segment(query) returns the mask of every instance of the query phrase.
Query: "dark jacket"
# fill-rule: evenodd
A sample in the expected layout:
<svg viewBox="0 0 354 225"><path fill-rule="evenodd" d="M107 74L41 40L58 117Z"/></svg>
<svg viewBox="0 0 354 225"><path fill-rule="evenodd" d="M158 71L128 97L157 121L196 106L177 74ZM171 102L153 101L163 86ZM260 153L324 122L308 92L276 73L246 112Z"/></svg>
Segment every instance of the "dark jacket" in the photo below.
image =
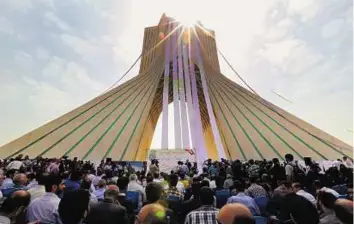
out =
<svg viewBox="0 0 354 225"><path fill-rule="evenodd" d="M90 210L85 220L85 223L94 224L124 224L128 223L127 214L127 212L125 208L117 203L115 203L111 200L109 199L104 199L103 201L93 204L90 208Z"/></svg>

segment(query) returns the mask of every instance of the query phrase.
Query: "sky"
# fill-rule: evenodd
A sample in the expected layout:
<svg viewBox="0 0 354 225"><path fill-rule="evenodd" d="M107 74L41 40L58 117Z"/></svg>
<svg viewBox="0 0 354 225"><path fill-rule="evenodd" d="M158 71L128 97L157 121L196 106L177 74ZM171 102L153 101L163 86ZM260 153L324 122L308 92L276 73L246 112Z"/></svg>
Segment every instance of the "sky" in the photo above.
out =
<svg viewBox="0 0 354 225"><path fill-rule="evenodd" d="M216 34L217 45L233 66L255 91L266 99L321 129L350 144L353 140L353 2L349 0L311 0L215 1L171 1L167 0L155 1L121 0L0 0L0 146L83 104L100 94L120 78L141 53L144 27L156 25L164 12L178 20L189 23L200 20L205 27L214 30ZM220 57L222 73L239 84L242 84ZM161 137L160 121L151 146L158 149ZM136 66L122 82L137 75L139 66ZM274 94L275 92L286 98L289 102Z"/></svg>

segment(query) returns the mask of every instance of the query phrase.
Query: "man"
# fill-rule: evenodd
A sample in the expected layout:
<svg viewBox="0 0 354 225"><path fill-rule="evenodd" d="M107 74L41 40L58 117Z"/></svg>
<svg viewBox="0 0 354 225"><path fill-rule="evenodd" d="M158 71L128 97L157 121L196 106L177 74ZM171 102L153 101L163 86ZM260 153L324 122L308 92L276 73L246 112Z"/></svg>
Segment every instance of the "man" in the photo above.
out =
<svg viewBox="0 0 354 225"><path fill-rule="evenodd" d="M167 214L166 211L166 210L162 205L158 204L154 203L156 204L149 204L145 206L140 210L135 222L137 224L168 224L170 223L170 219Z"/></svg>
<svg viewBox="0 0 354 225"><path fill-rule="evenodd" d="M178 174L180 178L179 182L177 183L182 183L183 185L183 191L185 191L185 189L188 189L190 185L190 181L188 176L186 176L186 173L182 171L181 170ZM178 187L178 184L177 185Z"/></svg>
<svg viewBox="0 0 354 225"><path fill-rule="evenodd" d="M181 171L185 174L189 174L189 168L187 164L188 163L188 159L185 164L182 162L181 169Z"/></svg>
<svg viewBox="0 0 354 225"><path fill-rule="evenodd" d="M316 202L317 203L315 198L314 197L314 196L307 192L303 190L303 188L301 184L299 183L293 183L292 188L293 186L293 191L298 195L303 197L309 201L316 206Z"/></svg>
<svg viewBox="0 0 354 225"><path fill-rule="evenodd" d="M136 191L140 193L139 198L139 208L141 208L143 204L146 200L146 196L144 188L139 184L138 183L138 178L136 174L131 174L129 178L129 183L127 187L127 191Z"/></svg>
<svg viewBox="0 0 354 225"><path fill-rule="evenodd" d="M9 170L19 170L22 166L23 168L24 163L23 165L22 161L16 160L16 159L14 160L7 165L6 169Z"/></svg>
<svg viewBox="0 0 354 225"><path fill-rule="evenodd" d="M120 177L117 182L118 189L117 189L119 192L118 200L121 205L126 208L128 217L129 223L134 223L135 215L135 208L134 201L131 199L127 198L126 192L129 181L129 178L124 176L125 177ZM107 189L111 189L111 185L107 187Z"/></svg>
<svg viewBox="0 0 354 225"><path fill-rule="evenodd" d="M283 182L280 182L279 186L274 190L273 194L273 198L276 197L283 197L287 194L292 193L293 191L292 187L290 183L286 181L281 181Z"/></svg>
<svg viewBox="0 0 354 225"><path fill-rule="evenodd" d="M37 198L42 197L46 192L43 179L42 180L42 175L38 174L36 176L36 182L37 180L38 184L32 186L28 191L30 193L31 197L31 201L32 201Z"/></svg>
<svg viewBox="0 0 354 225"><path fill-rule="evenodd" d="M348 157L344 156L343 159L343 164L348 168L353 168L353 163Z"/></svg>
<svg viewBox="0 0 354 225"><path fill-rule="evenodd" d="M85 221L86 223L95 224L124 224L128 222L126 209L122 206L120 205L118 200L119 196L119 191L115 190L112 187L104 192L104 197L103 201L93 204L90 208L90 210L87 216Z"/></svg>
<svg viewBox="0 0 354 225"><path fill-rule="evenodd" d="M181 201L183 200L184 196L181 192L180 193L176 187L178 182L178 176L176 174L172 174L171 176L170 174L169 187L165 192L165 193L168 199L171 196L176 197Z"/></svg>
<svg viewBox="0 0 354 225"><path fill-rule="evenodd" d="M336 217L340 220L341 223L346 224L353 224L353 201L352 201L345 199L339 199L337 200L336 200L334 208Z"/></svg>
<svg viewBox="0 0 354 225"><path fill-rule="evenodd" d="M21 173L15 175L13 180L14 186L5 190L3 190L3 196L6 197L10 197L15 191L22 190L26 190L27 178L27 176L25 174Z"/></svg>
<svg viewBox="0 0 354 225"><path fill-rule="evenodd" d="M98 200L100 200L104 199L104 194L106 190L106 181L103 179L101 179L98 183L98 188L94 191L94 195L96 196Z"/></svg>
<svg viewBox="0 0 354 225"><path fill-rule="evenodd" d="M246 192L250 197L255 198L263 196L267 196L267 193L265 189L261 186L256 183L257 182L257 178L255 177L251 177L250 180L251 185L250 186L246 191Z"/></svg>
<svg viewBox="0 0 354 225"><path fill-rule="evenodd" d="M14 186L13 179L13 178L15 174L15 170L8 170L6 173L6 177L3 182L1 188L1 189L5 189L12 188Z"/></svg>
<svg viewBox="0 0 354 225"><path fill-rule="evenodd" d="M254 224L255 222L252 214L248 208L242 204L234 203L232 204L228 204L222 207L217 217L219 223L224 224Z"/></svg>
<svg viewBox="0 0 354 225"><path fill-rule="evenodd" d="M16 220L12 222L14 223L26 223L26 216L25 214L27 206L30 204L30 194L25 190L18 190L13 193L11 197L13 201L14 212L13 219Z"/></svg>
<svg viewBox="0 0 354 225"><path fill-rule="evenodd" d="M161 185L153 182L148 184L145 190L146 192L147 203L150 204L159 204L162 206L162 204L160 204L160 202L163 191L163 189ZM174 223L176 220L175 214L169 209L165 208L166 214L166 216L170 218L170 223Z"/></svg>
<svg viewBox="0 0 354 225"><path fill-rule="evenodd" d="M289 193L291 194L287 194L284 198L284 202L283 200L281 206L276 223L282 223L309 224L318 224L319 222L319 216L316 207L309 201L303 197L298 195L294 193ZM272 216L271 215L271 219L276 219Z"/></svg>
<svg viewBox="0 0 354 225"><path fill-rule="evenodd" d="M250 159L249 162L250 166L248 167L247 172L249 177L254 177L258 178L259 177L259 173L260 169L258 165L256 165L253 159Z"/></svg>
<svg viewBox="0 0 354 225"><path fill-rule="evenodd" d="M217 224L217 216L219 212L219 209L213 207L214 199L213 191L208 187L203 187L200 189L200 193L199 195L202 206L195 210L187 214L185 221L185 224Z"/></svg>
<svg viewBox="0 0 354 225"><path fill-rule="evenodd" d="M287 163L285 167L285 170L286 178L288 182L292 182L294 175L294 166L295 166L293 162L294 158L292 154L286 154L285 157Z"/></svg>
<svg viewBox="0 0 354 225"><path fill-rule="evenodd" d="M160 176L160 174L158 173L154 173L153 176L153 182L160 183L161 183Z"/></svg>
<svg viewBox="0 0 354 225"><path fill-rule="evenodd" d="M56 175L46 175L42 177L45 188L46 193L41 197L39 197L33 200L28 207L27 212L27 220L30 222L34 222L39 221L42 223L57 223L57 217L55 216L57 212L60 200L60 198L55 194L61 181L60 177Z"/></svg>
<svg viewBox="0 0 354 225"><path fill-rule="evenodd" d="M260 215L260 210L256 203L254 199L245 194L245 185L244 183L239 181L235 181L234 184L236 191L236 196L234 196L230 197L227 201L227 203L240 203L245 205L251 212L254 216L259 215Z"/></svg>
<svg viewBox="0 0 354 225"><path fill-rule="evenodd" d="M156 160L152 160L151 163L151 165L149 167L149 172L152 174L159 173L159 168L158 168Z"/></svg>
<svg viewBox="0 0 354 225"><path fill-rule="evenodd" d="M334 209L336 198L333 194L327 191L323 191L323 190L318 192L318 208L323 212L320 216L320 224L335 224L340 223L339 219L336 217Z"/></svg>
<svg viewBox="0 0 354 225"><path fill-rule="evenodd" d="M46 172L51 173L53 173L58 174L59 172L60 160L57 159L53 159L53 160L49 166L47 168Z"/></svg>
<svg viewBox="0 0 354 225"><path fill-rule="evenodd" d="M65 191L77 190L81 188L80 187L81 173L78 171L73 171L72 173L71 171L70 178L66 180L65 179L64 185L65 183Z"/></svg>
<svg viewBox="0 0 354 225"><path fill-rule="evenodd" d="M217 176L219 172L217 166L216 167L216 162L215 162L209 167L208 172L208 174L211 176Z"/></svg>
<svg viewBox="0 0 354 225"><path fill-rule="evenodd" d="M77 190L71 191L65 193L65 194L61 200L58 207L58 217L56 223L71 224L81 224L83 221L87 212L88 212L90 195L88 191L86 190L81 189Z"/></svg>
<svg viewBox="0 0 354 225"><path fill-rule="evenodd" d="M233 186L232 174L231 176L231 174L227 174L226 179L224 182L224 183L223 187L227 189L228 189Z"/></svg>

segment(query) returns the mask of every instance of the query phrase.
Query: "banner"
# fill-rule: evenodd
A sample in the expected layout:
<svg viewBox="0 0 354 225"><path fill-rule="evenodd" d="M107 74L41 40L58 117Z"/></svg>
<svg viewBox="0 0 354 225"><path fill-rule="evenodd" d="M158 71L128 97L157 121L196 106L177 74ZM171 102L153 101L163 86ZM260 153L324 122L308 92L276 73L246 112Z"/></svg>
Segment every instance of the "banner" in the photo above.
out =
<svg viewBox="0 0 354 225"><path fill-rule="evenodd" d="M193 149L150 149L148 156L147 169L148 170L151 163L151 160L156 159L157 161L158 159L160 172L170 173L177 165L177 162L180 161L184 162L188 159L190 163L196 162L196 157L195 150Z"/></svg>

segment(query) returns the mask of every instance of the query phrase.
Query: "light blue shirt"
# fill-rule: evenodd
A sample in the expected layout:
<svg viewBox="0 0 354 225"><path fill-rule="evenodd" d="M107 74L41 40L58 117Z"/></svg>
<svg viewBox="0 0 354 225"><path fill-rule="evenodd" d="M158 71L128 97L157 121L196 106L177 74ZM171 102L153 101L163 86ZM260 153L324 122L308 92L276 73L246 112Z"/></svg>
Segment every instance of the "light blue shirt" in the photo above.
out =
<svg viewBox="0 0 354 225"><path fill-rule="evenodd" d="M14 187L14 184L12 179L10 178L6 178L3 182L1 189L5 189Z"/></svg>
<svg viewBox="0 0 354 225"><path fill-rule="evenodd" d="M104 188L98 188L100 189L96 189L93 194L97 197L98 200L103 200L104 198L104 193L106 189Z"/></svg>
<svg viewBox="0 0 354 225"><path fill-rule="evenodd" d="M251 212L254 216L259 215L260 215L260 211L258 206L253 198L249 197L249 196L242 192L241 192L236 195L237 196L233 196L229 198L228 197L227 203L239 203L245 205Z"/></svg>
<svg viewBox="0 0 354 225"><path fill-rule="evenodd" d="M57 212L60 200L60 199L55 193L51 193L47 192L41 197L34 199L29 205L27 209L27 220L30 222L39 221L42 223L56 223L57 221Z"/></svg>

